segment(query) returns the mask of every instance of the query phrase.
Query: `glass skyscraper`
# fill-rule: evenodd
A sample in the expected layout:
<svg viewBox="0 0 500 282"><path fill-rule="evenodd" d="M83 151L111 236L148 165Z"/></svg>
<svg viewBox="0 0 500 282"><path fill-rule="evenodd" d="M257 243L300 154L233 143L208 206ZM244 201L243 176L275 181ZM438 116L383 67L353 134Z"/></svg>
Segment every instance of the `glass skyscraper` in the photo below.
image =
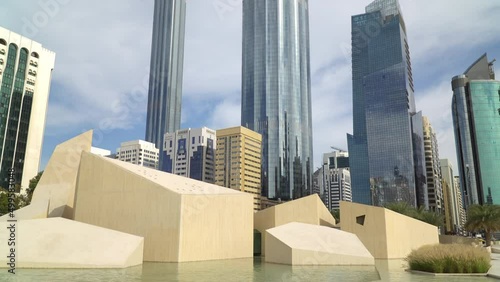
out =
<svg viewBox="0 0 500 282"><path fill-rule="evenodd" d="M500 85L500 81L496 80L493 67L493 62L489 62L485 53L461 75L452 78L453 97L452 102L452 109L457 155L458 168L462 190L463 199L466 206L473 204L500 204Z"/></svg>
<svg viewBox="0 0 500 282"><path fill-rule="evenodd" d="M180 128L183 70L184 44L186 4L185 0L155 0L150 71L146 132L145 140L154 143L160 152L159 165L160 170L164 170L164 162L165 156L163 142L164 134L168 132L174 132Z"/></svg>
<svg viewBox="0 0 500 282"><path fill-rule="evenodd" d="M300 197L310 193L312 186L312 127L311 114L309 32L308 0L243 0L243 51L242 74L242 125L261 134L262 138L262 194L269 198L287 200Z"/></svg>
<svg viewBox="0 0 500 282"><path fill-rule="evenodd" d="M424 172L422 115L416 112L414 98L414 89L409 49L407 40L405 23L397 0L376 0L367 6L364 14L352 16L352 65L353 87L353 135L348 134L348 141L350 160L353 201L365 204L382 205L392 202L406 202L412 206L425 205L427 189Z"/></svg>

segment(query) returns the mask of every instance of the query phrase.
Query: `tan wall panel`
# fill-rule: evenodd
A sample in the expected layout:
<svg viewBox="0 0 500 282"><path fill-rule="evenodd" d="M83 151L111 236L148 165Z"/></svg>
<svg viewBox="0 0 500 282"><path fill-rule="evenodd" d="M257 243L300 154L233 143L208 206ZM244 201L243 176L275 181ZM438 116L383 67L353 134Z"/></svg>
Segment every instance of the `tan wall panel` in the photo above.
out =
<svg viewBox="0 0 500 282"><path fill-rule="evenodd" d="M253 208L253 197L247 194L183 177L104 158L83 152L78 180L75 209L75 220L92 224L145 237L144 252L144 260L171 262L253 257L253 228L252 224Z"/></svg>
<svg viewBox="0 0 500 282"><path fill-rule="evenodd" d="M23 220L17 222L16 247L16 268L122 268L142 264L143 258L143 238L136 236L94 226L62 218L45 218L47 219ZM0 248L0 267L7 267L6 256L10 254L7 250L8 246L2 241ZM7 238L10 231L6 228L0 228L0 238Z"/></svg>
<svg viewBox="0 0 500 282"><path fill-rule="evenodd" d="M144 261L178 261L178 255L180 216L180 194L175 193L150 181L111 163L104 161L97 156L83 153L78 181L75 208L75 220L136 235L144 237Z"/></svg>
<svg viewBox="0 0 500 282"><path fill-rule="evenodd" d="M0 222L4 222L11 219L23 220L47 218L49 205L49 200L40 200L31 204L18 210L14 211L15 218L10 218L10 214L8 213L0 217Z"/></svg>
<svg viewBox="0 0 500 282"><path fill-rule="evenodd" d="M386 228L388 247L388 258L404 258L414 249L416 249L424 245L433 244L438 244L439 242L438 228L435 226L400 214L390 210L385 209L385 214L387 226Z"/></svg>
<svg viewBox="0 0 500 282"><path fill-rule="evenodd" d="M182 195L182 202L183 211L182 215L181 224L180 261L192 261L221 259L244 258L253 257L253 200L252 196L245 193L241 193L233 195ZM206 237L206 233L211 234Z"/></svg>
<svg viewBox="0 0 500 282"><path fill-rule="evenodd" d="M426 223L394 212L383 208L347 202L340 202L340 225L342 230L356 234L374 257L380 259L404 258L414 249L427 244L438 244L438 232L437 227ZM355 218L365 215L364 225L358 224Z"/></svg>
<svg viewBox="0 0 500 282"><path fill-rule="evenodd" d="M261 232L263 239L261 243L261 255L265 256L265 238L264 234L267 229L271 228L292 222L296 222L327 226L331 227L335 226L335 220L317 194L314 194L309 196L281 204L265 209L254 214L254 228Z"/></svg>
<svg viewBox="0 0 500 282"><path fill-rule="evenodd" d="M69 219L73 219L74 215L73 209L76 180L82 151L90 152L92 141L92 131L87 132L58 145L55 149L37 186L32 199L32 203L49 200L49 217L64 217Z"/></svg>
<svg viewBox="0 0 500 282"><path fill-rule="evenodd" d="M293 252L292 248L288 246L271 234L266 231L262 238L269 243L266 246L266 253L269 254L264 257L266 262L293 265Z"/></svg>

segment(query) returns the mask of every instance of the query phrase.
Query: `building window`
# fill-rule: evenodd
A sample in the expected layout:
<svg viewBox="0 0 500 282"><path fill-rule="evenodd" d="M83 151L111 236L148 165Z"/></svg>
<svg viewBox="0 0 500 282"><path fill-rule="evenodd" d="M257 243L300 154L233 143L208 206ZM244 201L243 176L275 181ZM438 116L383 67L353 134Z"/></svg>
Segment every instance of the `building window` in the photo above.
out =
<svg viewBox="0 0 500 282"><path fill-rule="evenodd" d="M39 58L39 57L38 53L34 52L32 52L31 55L32 57Z"/></svg>

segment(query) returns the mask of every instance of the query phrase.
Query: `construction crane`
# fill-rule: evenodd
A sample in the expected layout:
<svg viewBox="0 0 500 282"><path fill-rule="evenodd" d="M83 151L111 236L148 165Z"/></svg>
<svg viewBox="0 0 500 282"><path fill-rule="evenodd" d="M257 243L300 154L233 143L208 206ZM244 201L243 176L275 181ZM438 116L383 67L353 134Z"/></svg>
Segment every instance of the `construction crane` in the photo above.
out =
<svg viewBox="0 0 500 282"><path fill-rule="evenodd" d="M330 145L331 149L336 150L340 152L348 152L344 150L337 147L331 146Z"/></svg>

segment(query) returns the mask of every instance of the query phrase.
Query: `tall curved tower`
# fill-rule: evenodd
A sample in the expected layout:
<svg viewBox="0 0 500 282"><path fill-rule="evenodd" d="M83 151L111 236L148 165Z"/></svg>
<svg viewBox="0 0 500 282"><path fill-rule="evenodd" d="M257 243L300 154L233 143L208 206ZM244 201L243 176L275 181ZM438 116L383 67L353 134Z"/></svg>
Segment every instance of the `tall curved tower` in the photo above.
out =
<svg viewBox="0 0 500 282"><path fill-rule="evenodd" d="M163 142L164 134L168 132L174 132L180 128L183 72L186 5L186 0L155 0L151 58L146 131L146 140L155 144L160 151L159 165L159 169L163 171L163 161L165 154L163 151Z"/></svg>
<svg viewBox="0 0 500 282"><path fill-rule="evenodd" d="M312 186L312 138L309 33L308 0L243 0L243 48L242 71L242 103L241 122L243 126L262 134L262 195L272 199L288 200L309 194Z"/></svg>

